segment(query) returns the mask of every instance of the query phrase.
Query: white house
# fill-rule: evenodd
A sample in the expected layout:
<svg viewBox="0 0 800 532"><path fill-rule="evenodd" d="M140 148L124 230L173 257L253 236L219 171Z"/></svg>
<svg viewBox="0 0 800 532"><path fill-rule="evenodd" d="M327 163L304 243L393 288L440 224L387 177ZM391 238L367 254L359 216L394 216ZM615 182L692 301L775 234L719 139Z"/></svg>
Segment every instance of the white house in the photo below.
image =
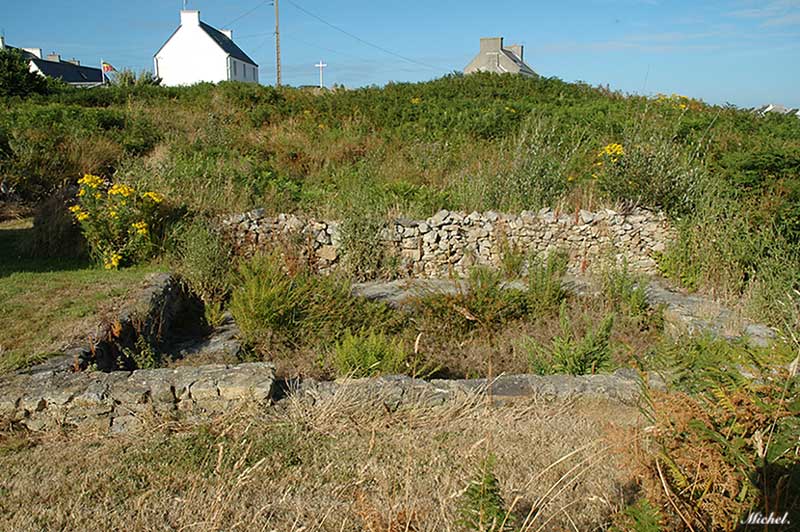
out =
<svg viewBox="0 0 800 532"><path fill-rule="evenodd" d="M523 55L523 45L504 46L502 37L480 38L480 51L465 68L463 73L468 74L476 72L511 73L529 77L538 76L531 67L524 62Z"/></svg>
<svg viewBox="0 0 800 532"><path fill-rule="evenodd" d="M199 10L184 10L180 12L181 24L156 53L154 57L155 75L162 80L162 85L168 86L189 85L201 82L239 81L258 83L258 65L233 42L231 30L218 30L201 21Z"/></svg>

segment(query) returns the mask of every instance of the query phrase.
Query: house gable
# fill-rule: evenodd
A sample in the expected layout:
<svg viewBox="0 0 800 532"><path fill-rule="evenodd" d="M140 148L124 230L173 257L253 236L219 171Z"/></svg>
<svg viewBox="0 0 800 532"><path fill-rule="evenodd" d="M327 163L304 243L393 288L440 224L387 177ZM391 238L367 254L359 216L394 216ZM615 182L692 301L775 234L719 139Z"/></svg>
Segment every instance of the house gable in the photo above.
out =
<svg viewBox="0 0 800 532"><path fill-rule="evenodd" d="M523 49L522 45L503 46L503 37L480 38L480 51L464 69L465 74L477 72L512 73L534 78L537 74L523 61Z"/></svg>
<svg viewBox="0 0 800 532"><path fill-rule="evenodd" d="M194 84L200 82L208 82L215 83L228 80L251 82L258 82L258 65L238 47L225 32L219 31L200 20L198 11L183 10L181 14L181 24L155 54L154 63L157 77L161 78L163 84L169 86Z"/></svg>

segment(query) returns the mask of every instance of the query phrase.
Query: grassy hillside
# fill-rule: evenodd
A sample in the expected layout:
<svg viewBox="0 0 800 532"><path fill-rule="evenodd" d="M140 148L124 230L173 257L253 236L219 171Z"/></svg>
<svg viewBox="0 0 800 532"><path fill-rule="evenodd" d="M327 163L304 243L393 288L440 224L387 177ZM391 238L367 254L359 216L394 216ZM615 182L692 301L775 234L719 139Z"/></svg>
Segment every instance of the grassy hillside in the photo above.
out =
<svg viewBox="0 0 800 532"><path fill-rule="evenodd" d="M679 242L662 257L663 272L691 288L706 289L737 300L744 296L754 313L779 325L793 316L785 311L800 277L800 119L780 116L759 117L731 108L710 106L682 96L643 98L553 79L527 79L490 75L452 76L425 83L398 84L318 95L309 92L229 83L182 88L138 87L86 91L64 90L45 96L6 100L0 115L0 177L13 185L24 200L37 201L88 171L162 193L172 206L194 214L232 212L262 205L275 212L301 211L329 217L361 219L392 215L427 216L439 209L518 211L556 205L568 209L637 203L667 210L681 230Z"/></svg>

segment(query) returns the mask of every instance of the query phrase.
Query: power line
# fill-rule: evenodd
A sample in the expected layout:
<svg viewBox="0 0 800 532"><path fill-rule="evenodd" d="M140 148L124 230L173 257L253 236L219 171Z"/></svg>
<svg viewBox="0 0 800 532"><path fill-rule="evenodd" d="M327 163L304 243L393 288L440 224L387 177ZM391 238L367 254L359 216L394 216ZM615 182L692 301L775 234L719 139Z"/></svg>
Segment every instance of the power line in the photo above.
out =
<svg viewBox="0 0 800 532"><path fill-rule="evenodd" d="M366 45L403 60L412 63L434 70L438 71L442 69L415 60L404 56L365 40L333 24L310 12L292 0L286 0L286 1L305 14L334 29Z"/></svg>
<svg viewBox="0 0 800 532"><path fill-rule="evenodd" d="M251 9L227 23L222 28L230 28L234 23L251 14L264 5L271 3L272 0L265 0L260 3Z"/></svg>

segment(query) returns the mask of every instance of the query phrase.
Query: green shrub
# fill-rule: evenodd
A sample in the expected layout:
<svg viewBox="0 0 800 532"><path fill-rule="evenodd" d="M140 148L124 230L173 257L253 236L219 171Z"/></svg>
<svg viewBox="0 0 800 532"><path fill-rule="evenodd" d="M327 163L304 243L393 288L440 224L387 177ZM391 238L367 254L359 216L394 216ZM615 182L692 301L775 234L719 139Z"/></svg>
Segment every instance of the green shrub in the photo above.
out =
<svg viewBox="0 0 800 532"><path fill-rule="evenodd" d="M488 267L475 267L470 270L465 287L455 294L432 293L419 298L416 302L421 319L420 324L423 329L439 337L447 337L453 334L462 334L477 330L488 332L495 331L510 321L524 317L527 313L526 298L525 291L504 287L502 273Z"/></svg>
<svg viewBox="0 0 800 532"><path fill-rule="evenodd" d="M654 506L645 498L641 498L634 503L625 508L614 517L615 525L611 527L611 532L662 532L661 522L662 518L661 513L658 508Z"/></svg>
<svg viewBox="0 0 800 532"><path fill-rule="evenodd" d="M270 347L295 347L304 345L323 348L334 344L346 331L367 328L383 333L395 333L404 326L406 317L382 303L372 302L352 295L349 283L333 276L319 276L304 270L291 274L286 271L280 258L275 255L259 255L241 263L238 269L239 281L231 296L230 309L247 343L260 351L266 352Z"/></svg>
<svg viewBox="0 0 800 532"><path fill-rule="evenodd" d="M339 376L365 377L380 374L391 374L406 373L411 369L406 351L402 343L379 332L363 330L355 334L347 331L333 349L333 363Z"/></svg>
<svg viewBox="0 0 800 532"><path fill-rule="evenodd" d="M19 96L24 97L31 94L47 92L49 87L46 79L36 73L30 72L28 64L19 50L7 48L0 51L0 97Z"/></svg>
<svg viewBox="0 0 800 532"><path fill-rule="evenodd" d="M175 270L204 303L207 321L212 325L217 325L221 318L223 305L228 299L232 290L235 265L232 248L217 231L212 228L209 222L201 219L196 219L190 222L178 224L173 231L175 243Z"/></svg>
<svg viewBox="0 0 800 532"><path fill-rule="evenodd" d="M614 322L613 314L608 316L594 328L590 328L583 336L579 337L567 316L566 308L562 303L560 321L560 334L553 339L550 346L545 346L531 339L523 345L528 351L529 360L532 372L541 374L564 373L574 375L594 374L608 369L611 357L610 337Z"/></svg>
<svg viewBox="0 0 800 532"><path fill-rule="evenodd" d="M563 287L562 280L568 266L568 255L563 252L555 251L548 254L546 258L536 257L530 257L527 276L527 284L528 290L526 294L527 304L530 313L536 317L553 311L559 307L566 297L566 292Z"/></svg>
<svg viewBox="0 0 800 532"><path fill-rule="evenodd" d="M489 455L486 459L481 462L478 473L469 482L460 502L458 525L469 531L482 532L494 532L509 531L513 529L514 516L505 510L505 502L500 491L500 484L494 472L496 460L493 455Z"/></svg>
<svg viewBox="0 0 800 532"><path fill-rule="evenodd" d="M601 275L601 286L604 299L614 313L624 316L634 321L643 327L648 326L659 326L661 313L660 309L652 309L648 302L647 291L648 281L644 275L634 275L629 268L626 260L622 264L605 269Z"/></svg>
<svg viewBox="0 0 800 532"><path fill-rule="evenodd" d="M115 269L150 256L154 247L153 233L158 230L162 219L160 208L162 197L155 192L139 192L130 186L118 183L110 186L100 177L87 174L78 181L80 187L77 196L78 203L69 208L79 224L88 243L93 257L107 269Z"/></svg>
<svg viewBox="0 0 800 532"><path fill-rule="evenodd" d="M653 127L654 121L643 118L638 124L631 125L624 132L620 141L607 144L597 152L592 177L601 192L613 200L633 204L644 204L662 209L673 214L685 214L693 208L694 200L705 177L703 168L696 161L696 152L691 145L687 146L675 141L674 132L668 127Z"/></svg>
<svg viewBox="0 0 800 532"><path fill-rule="evenodd" d="M388 256L382 240L383 232L386 226L387 218L384 214L383 200L378 193L371 192L363 185L356 184L351 186L345 201L340 229L341 239L342 261L347 271L356 278L363 280L376 278L386 270Z"/></svg>

